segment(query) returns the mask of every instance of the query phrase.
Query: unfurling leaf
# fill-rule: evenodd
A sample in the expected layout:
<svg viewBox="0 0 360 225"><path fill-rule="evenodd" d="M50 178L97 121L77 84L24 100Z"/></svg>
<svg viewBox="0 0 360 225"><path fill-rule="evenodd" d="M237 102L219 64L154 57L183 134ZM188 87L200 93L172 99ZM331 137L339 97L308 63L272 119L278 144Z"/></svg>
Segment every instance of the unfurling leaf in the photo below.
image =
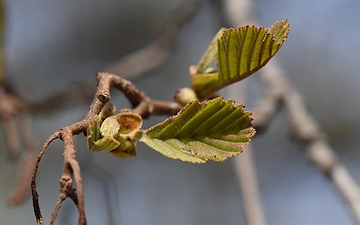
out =
<svg viewBox="0 0 360 225"><path fill-rule="evenodd" d="M235 156L242 152L242 147L250 142L250 138L255 134L255 130L251 126L250 112L244 112L244 105L234 105L234 101L230 100L225 100L221 97L205 102L193 101L188 104L175 116L169 118L162 123L154 126L145 131L140 141L144 142L150 147L167 157L193 163L205 163L209 159L216 161L224 161L229 157Z"/></svg>
<svg viewBox="0 0 360 225"><path fill-rule="evenodd" d="M203 63L199 63L197 73L192 76L192 86L198 97L201 99L206 97L212 93L228 85L243 79L254 73L261 68L276 54L283 44L287 37L289 32L290 23L286 20L279 21L269 28L251 26L247 26L236 29L231 28L224 31L217 41L217 46L213 46L213 42L209 45L217 51L217 71L204 73L205 69ZM206 65L209 66L208 59Z"/></svg>
<svg viewBox="0 0 360 225"><path fill-rule="evenodd" d="M116 115L110 116L104 119L104 115L111 115L111 112L113 112L113 107L110 105L104 107L100 115L96 115L91 118L91 122L89 127L87 131L88 147L90 151L110 151L115 156L123 158L131 156L136 156L136 149L135 149L137 140L141 137L142 133L139 129L141 128L142 124L142 118L137 114L129 112L122 112Z"/></svg>
<svg viewBox="0 0 360 225"><path fill-rule="evenodd" d="M219 38L226 29L227 28L221 28L212 40L205 53L204 53L197 66L197 69L196 74L202 74L206 73L206 71L210 66L214 59L218 53L217 49L218 41Z"/></svg>

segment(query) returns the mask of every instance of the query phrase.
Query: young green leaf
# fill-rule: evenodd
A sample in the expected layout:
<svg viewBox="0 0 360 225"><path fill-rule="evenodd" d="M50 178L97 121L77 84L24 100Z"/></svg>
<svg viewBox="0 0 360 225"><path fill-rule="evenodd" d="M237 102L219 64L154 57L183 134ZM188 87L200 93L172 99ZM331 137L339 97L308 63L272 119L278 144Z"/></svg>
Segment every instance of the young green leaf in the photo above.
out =
<svg viewBox="0 0 360 225"><path fill-rule="evenodd" d="M103 136L101 130L105 129L101 129L100 118L97 114L91 117L91 122L88 129L87 130L87 135L88 149L91 151L110 151L117 148L120 144L120 142L116 140L116 139L112 136L118 133L119 127L114 130L115 131L110 131L113 135L111 135L107 134L107 136ZM105 132L109 132L109 130L108 131Z"/></svg>
<svg viewBox="0 0 360 225"><path fill-rule="evenodd" d="M144 142L150 147L167 157L193 163L205 163L209 159L216 161L224 161L229 157L235 156L242 152L242 147L250 142L250 138L255 134L255 130L251 126L250 112L244 112L244 105L234 105L234 101L230 100L225 100L221 97L209 101L200 103L198 100L193 101L188 104L175 116L169 118L162 123L154 126L145 131L140 141Z"/></svg>
<svg viewBox="0 0 360 225"><path fill-rule="evenodd" d="M288 36L290 23L285 19L281 21L279 21L269 28L251 26L247 26L236 29L231 28L224 31L220 38L217 41L217 72L201 74L198 73L194 76L192 76L192 87L200 99L206 97L212 93L228 85L243 79L254 73L265 65L279 50Z"/></svg>
<svg viewBox="0 0 360 225"><path fill-rule="evenodd" d="M226 29L222 27L214 37L211 42L206 51L200 60L197 66L197 69L196 74L204 74L214 60L217 54L217 47L218 43L217 43L219 38Z"/></svg>

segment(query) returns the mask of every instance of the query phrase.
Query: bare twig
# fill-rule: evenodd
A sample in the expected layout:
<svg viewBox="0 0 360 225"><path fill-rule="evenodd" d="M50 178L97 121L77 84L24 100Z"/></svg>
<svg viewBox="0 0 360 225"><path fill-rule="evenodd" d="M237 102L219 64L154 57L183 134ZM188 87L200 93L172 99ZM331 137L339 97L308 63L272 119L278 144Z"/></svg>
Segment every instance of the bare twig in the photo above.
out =
<svg viewBox="0 0 360 225"><path fill-rule="evenodd" d="M235 172L238 178L239 187L242 194L242 199L244 206L244 210L247 222L248 225L265 225L266 223L265 216L261 202L261 200L256 171L255 163L252 154L252 150L251 145L248 145L243 148L244 151L239 157L235 157L234 161L235 163ZM239 82L229 87L229 97L239 102L244 102L246 97L246 88L244 82Z"/></svg>
<svg viewBox="0 0 360 225"><path fill-rule="evenodd" d="M316 121L308 112L303 99L293 86L288 82L278 62L274 58L267 66L263 68L261 76L265 84L275 92L280 92L280 99L285 106L287 115L295 136L296 136L298 140L306 144L305 149L309 158L323 173L327 177L331 180L349 207L357 222L360 224L360 188L356 181L346 168L328 142L325 134ZM255 116L253 120L257 120Z"/></svg>
<svg viewBox="0 0 360 225"><path fill-rule="evenodd" d="M109 71L120 71L123 76L129 78L134 78L146 72L155 68L165 61L175 44L180 30L188 20L190 20L196 13L200 5L200 1L195 0L193 1L185 1L172 13L171 17L165 24L152 44L131 54L108 67ZM3 119L3 124L6 143L9 156L16 157L19 153L20 143L16 121L16 115L24 110L33 111L40 113L58 109L59 105L70 104L76 102L80 99L86 99L93 95L95 88L94 82L85 82L73 87L63 92L38 102L33 102L23 98L10 94L14 89L9 83L2 80L1 83L5 88L5 92L0 92L0 115ZM18 204L22 202L29 192L26 184L30 177L29 168L32 167L31 162L34 157L33 153L27 153L27 155L23 158L17 186L9 196L8 200L12 204ZM156 101L152 102L154 106L152 114L163 114L170 115L175 114L180 110L181 106L172 102L167 102ZM25 148L30 152L37 147L28 147L36 145L35 140L31 134L31 129L25 129L26 131L22 133L22 137ZM146 112L140 106L133 111L141 113ZM149 115L142 114L143 118ZM140 66L138 62L141 62Z"/></svg>
<svg viewBox="0 0 360 225"><path fill-rule="evenodd" d="M263 91L263 92L259 98L257 99L256 104L253 108L252 111L253 118L257 118L252 123L253 127L256 129L257 133L264 131L269 124L273 117L276 113L280 107L281 103L280 99L281 95L280 91L276 89L272 89L268 87Z"/></svg>
<svg viewBox="0 0 360 225"><path fill-rule="evenodd" d="M33 152L27 152L21 162L21 164L19 170L19 174L17 180L17 184L16 186L8 196L8 200L9 204L13 205L17 205L24 201L29 195L30 193L29 183L30 183L32 173L31 172L35 164L34 163L36 159L36 154Z"/></svg>
<svg viewBox="0 0 360 225"><path fill-rule="evenodd" d="M36 189L36 177L40 161L43 155L51 142L56 139L61 139L64 143L64 167L63 174L60 180L60 194L56 203L51 217L50 224L54 224L58 214L58 212L63 202L67 197L71 198L78 208L78 212L79 216L78 221L78 225L86 225L86 220L84 208L84 196L82 184L82 179L79 165L76 157L76 153L73 140L73 136L82 133L86 133L91 121L91 117L99 113L103 107L111 99L110 90L112 87L121 90L129 100L133 107L133 111L143 116L148 116L152 114L159 114L166 113L167 115L175 113L182 108L175 103L170 103L161 101L153 100L144 93L138 90L133 83L116 75L107 73L98 73L96 77L98 81L98 89L91 105L89 111L84 119L80 121L65 127L54 133L47 139L38 156L32 176L31 184L34 212L38 225L42 225L44 223L39 204L39 196ZM76 187L76 193L73 187L73 178L74 176Z"/></svg>
<svg viewBox="0 0 360 225"><path fill-rule="evenodd" d="M26 104L13 90L4 88L0 94L0 117L3 121L3 125L8 154L13 158L19 156L21 144L25 147L26 153L21 162L17 184L13 191L8 195L8 202L12 205L16 205L22 202L29 194L29 188L28 183L30 182L31 174L31 169L33 168L36 157L35 153L37 146L35 139L32 134L30 123L28 116L28 108Z"/></svg>
<svg viewBox="0 0 360 225"><path fill-rule="evenodd" d="M239 157L235 157L235 171L239 179L239 185L241 188L242 197L247 223L249 225L266 225L265 216L261 202L260 194L256 172L256 168L252 154L252 149L251 145L247 145L249 146L244 146L244 152Z"/></svg>
<svg viewBox="0 0 360 225"><path fill-rule="evenodd" d="M245 146L244 151L241 156L234 159L235 163L235 169L239 182L239 186L241 190L245 214L248 225L265 225L266 223L265 216L261 202L260 192L259 190L255 164L252 154L251 144L247 146ZM248 1L224 0L223 3L224 10L223 12L228 22L235 27L240 27L244 25L249 24L249 20L251 16L251 9ZM243 103L245 101L246 89L244 83L241 82L229 87L229 97Z"/></svg>
<svg viewBox="0 0 360 225"><path fill-rule="evenodd" d="M8 202L13 205L21 204L20 203L29 196L30 192L29 184L31 180L31 170L33 169L36 158L37 143L33 135L32 136L32 131L29 118L27 114L22 114L24 115L19 115L19 127L21 127L20 131L20 135L16 134L16 135L20 136L26 151L25 155L21 162L18 178L18 182L16 188L9 194L8 198Z"/></svg>
<svg viewBox="0 0 360 225"><path fill-rule="evenodd" d="M4 132L6 136L7 149L10 156L14 157L19 154L20 142L17 128L16 117L20 114L27 110L27 107L25 103L11 93L9 93L4 90L0 89L0 119L3 119Z"/></svg>
<svg viewBox="0 0 360 225"><path fill-rule="evenodd" d="M41 213L39 202L40 198L36 189L36 178L39 165L41 159L47 148L52 141L61 137L61 133L58 131L54 133L46 140L46 141L41 149L39 154L36 160L34 169L32 174L31 183L31 190L33 205L34 212L36 220L38 225L43 225L44 223Z"/></svg>
<svg viewBox="0 0 360 225"><path fill-rule="evenodd" d="M78 224L87 224L86 220L84 206L84 196L82 179L80 169L80 167L76 158L76 154L73 137L71 130L64 128L64 134L62 137L64 144L64 168L62 177L60 181L61 191L59 198L65 195L72 198L78 208L78 212L79 216L78 220ZM72 186L72 176L74 176L76 187L77 193L75 193L75 189ZM51 222L55 222L55 218L51 220L50 224L54 224Z"/></svg>

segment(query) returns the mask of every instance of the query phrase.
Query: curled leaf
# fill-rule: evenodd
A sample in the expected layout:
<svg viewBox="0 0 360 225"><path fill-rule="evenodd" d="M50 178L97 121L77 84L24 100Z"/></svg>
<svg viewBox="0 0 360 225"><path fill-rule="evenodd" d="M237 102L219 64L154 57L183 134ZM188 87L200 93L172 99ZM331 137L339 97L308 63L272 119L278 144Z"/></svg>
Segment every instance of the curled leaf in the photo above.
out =
<svg viewBox="0 0 360 225"><path fill-rule="evenodd" d="M120 112L122 113L108 117L102 121L102 117L96 115L91 118L91 122L89 127L87 131L88 147L90 151L110 151L114 155L122 158L132 156L136 156L136 149L135 149L137 140L141 138L142 132L140 129L142 125L142 118L137 114L130 112ZM111 107L110 107L104 111L112 112Z"/></svg>
<svg viewBox="0 0 360 225"><path fill-rule="evenodd" d="M100 126L100 120L99 116L95 115L91 117L91 122L87 130L87 135L88 149L91 151L109 151L117 148L120 144L120 142L115 139L114 136L117 132L116 130L114 131L109 130L105 132L111 133L114 135L103 136L100 131L101 127ZM103 131L104 133L104 128L103 127Z"/></svg>
<svg viewBox="0 0 360 225"><path fill-rule="evenodd" d="M209 159L217 161L223 161L242 152L242 147L250 142L250 138L255 134L255 130L251 126L250 112L244 112L244 105L234 105L234 101L230 100L225 100L220 97L209 101L200 103L198 100L193 101L188 104L175 116L168 119L162 123L152 127L145 131L140 141L144 142L150 147L167 157L193 163L205 163Z"/></svg>
<svg viewBox="0 0 360 225"><path fill-rule="evenodd" d="M118 135L116 138L120 143L120 145L115 149L110 152L114 155L114 156L122 158L126 158L132 156L136 156L136 146L137 142L140 138L142 135L142 131L138 130L141 128L142 124L142 118L137 114L129 112L125 113L120 113L117 115L117 119L120 125L120 129Z"/></svg>

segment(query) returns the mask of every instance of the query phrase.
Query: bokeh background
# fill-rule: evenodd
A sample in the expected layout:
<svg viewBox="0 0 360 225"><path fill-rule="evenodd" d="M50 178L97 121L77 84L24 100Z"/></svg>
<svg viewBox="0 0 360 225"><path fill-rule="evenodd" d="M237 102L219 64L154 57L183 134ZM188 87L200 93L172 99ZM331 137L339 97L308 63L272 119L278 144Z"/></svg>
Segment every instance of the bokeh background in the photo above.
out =
<svg viewBox="0 0 360 225"><path fill-rule="evenodd" d="M134 51L147 45L154 39L166 20L182 1L116 0L35 1L10 0L6 2L7 22L5 46L8 74L15 85L33 100L41 100L64 89L69 85L93 78L96 72L102 71L111 63ZM204 165L195 165L169 159L140 144L137 151L139 157L121 160L106 153L91 153L87 151L85 138L81 135L75 139L85 187L85 210L90 224L246 224L232 158L224 163L210 162ZM327 134L332 145L355 177L360 183L360 138L359 70L360 46L360 3L355 0L302 0L254 0L254 13L260 25L269 26L279 19L288 18L291 24L290 36L276 57L281 61L287 76L305 98L310 110ZM267 224L346 225L354 224L351 214L333 186L307 159L300 145L292 138L284 113L280 111L266 133L256 136L252 144ZM157 69L135 79L134 83L151 97L156 99L171 100L171 94L181 86L189 86L188 67L197 63L212 37L221 26L218 1L202 1L200 11L181 31L176 46L166 62ZM4 150L4 136L0 136L0 224L14 225L36 223L30 199L18 206L12 208L6 204L6 196L15 185L19 160L9 160ZM60 177L62 172L62 142L56 141L51 144L40 165L40 171L37 179L44 218L48 221L58 194ZM90 102L87 98L76 105L67 106L47 114L31 115L34 134L40 146L51 133L60 128L83 118ZM69 199L61 209L57 224L76 224L77 212ZM250 96L259 94L261 87L255 74L246 80ZM126 100L119 92L113 91L113 101L119 108L129 106ZM165 117L154 117L145 122L145 127L161 121Z"/></svg>

